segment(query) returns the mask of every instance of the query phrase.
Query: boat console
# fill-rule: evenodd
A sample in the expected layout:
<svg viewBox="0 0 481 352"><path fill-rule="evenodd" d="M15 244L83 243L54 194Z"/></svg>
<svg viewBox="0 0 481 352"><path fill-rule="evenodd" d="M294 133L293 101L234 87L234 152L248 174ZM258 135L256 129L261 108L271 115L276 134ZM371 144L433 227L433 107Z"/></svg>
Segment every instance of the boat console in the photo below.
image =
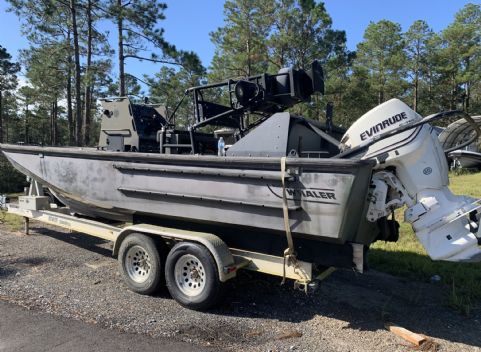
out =
<svg viewBox="0 0 481 352"><path fill-rule="evenodd" d="M113 151L154 152L164 154L190 154L217 155L220 136L226 141L226 155L235 156L291 156L317 158L330 157L339 153L339 140L346 130L332 125L332 109L325 124L293 115L284 111L298 103L309 101L313 93L324 93L323 71L318 61L314 61L308 70L288 68L281 69L277 74L264 74L189 88L170 116L162 106L153 104L134 104L126 97L102 99L103 115L99 148ZM193 119L187 129L176 128L176 115L178 108L187 96L192 99Z"/></svg>

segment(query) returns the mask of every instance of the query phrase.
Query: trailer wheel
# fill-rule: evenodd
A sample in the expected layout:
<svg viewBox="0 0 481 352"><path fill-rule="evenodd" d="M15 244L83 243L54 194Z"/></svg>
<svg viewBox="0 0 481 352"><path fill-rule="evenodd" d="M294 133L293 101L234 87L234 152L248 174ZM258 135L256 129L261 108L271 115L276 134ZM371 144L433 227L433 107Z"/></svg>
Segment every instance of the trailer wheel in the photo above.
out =
<svg viewBox="0 0 481 352"><path fill-rule="evenodd" d="M175 245L171 250L167 257L165 269L166 284L170 294L181 305L194 310L205 310L210 308L217 304L221 298L224 284L220 281L216 263L209 250L200 244L183 242Z"/></svg>
<svg viewBox="0 0 481 352"><path fill-rule="evenodd" d="M127 236L122 242L119 251L119 268L125 282L131 290L140 294L148 295L157 291L164 283L164 274L162 269L163 259L156 244L152 238L139 233L135 233Z"/></svg>

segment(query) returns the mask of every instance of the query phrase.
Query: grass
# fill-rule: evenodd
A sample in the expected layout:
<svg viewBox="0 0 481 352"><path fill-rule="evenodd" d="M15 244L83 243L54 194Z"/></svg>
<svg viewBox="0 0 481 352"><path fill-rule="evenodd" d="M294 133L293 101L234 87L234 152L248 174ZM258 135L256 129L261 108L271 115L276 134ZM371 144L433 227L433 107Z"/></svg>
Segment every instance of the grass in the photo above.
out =
<svg viewBox="0 0 481 352"><path fill-rule="evenodd" d="M0 210L0 224L2 224L6 225L9 230L12 231L19 231L23 230L23 218L19 216L7 213L5 210ZM10 198L10 201L14 201L15 202L19 195L20 196L24 194L25 193L11 193L6 195Z"/></svg>
<svg viewBox="0 0 481 352"><path fill-rule="evenodd" d="M10 231L21 231L23 228L23 218L19 216L11 214L10 214L3 210L0 210L0 224L5 224Z"/></svg>
<svg viewBox="0 0 481 352"><path fill-rule="evenodd" d="M469 316L472 310L481 308L481 263L454 263L438 261L432 261L427 255L424 249L414 234L409 224L402 222L402 211L395 215L401 221L399 242L393 243L379 241L373 244L369 258L371 266L376 269L396 275L423 281L429 281L433 275L441 276L441 286L446 294L447 303L462 313ZM481 199L481 173L460 174L450 174L450 189L456 194L468 195Z"/></svg>

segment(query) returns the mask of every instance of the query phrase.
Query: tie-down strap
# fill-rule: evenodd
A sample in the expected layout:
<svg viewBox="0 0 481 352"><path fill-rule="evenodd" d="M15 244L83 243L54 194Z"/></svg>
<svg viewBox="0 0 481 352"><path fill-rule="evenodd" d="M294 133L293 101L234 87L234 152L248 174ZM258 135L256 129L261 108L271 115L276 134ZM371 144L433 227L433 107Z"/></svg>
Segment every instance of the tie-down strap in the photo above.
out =
<svg viewBox="0 0 481 352"><path fill-rule="evenodd" d="M285 271L286 265L292 265L296 266L297 261L293 242L289 219L289 211L287 198L286 185L286 157L281 157L280 164L281 162L281 177L282 187L283 215L284 225L288 246L285 250L284 253L283 278L282 285L285 281Z"/></svg>

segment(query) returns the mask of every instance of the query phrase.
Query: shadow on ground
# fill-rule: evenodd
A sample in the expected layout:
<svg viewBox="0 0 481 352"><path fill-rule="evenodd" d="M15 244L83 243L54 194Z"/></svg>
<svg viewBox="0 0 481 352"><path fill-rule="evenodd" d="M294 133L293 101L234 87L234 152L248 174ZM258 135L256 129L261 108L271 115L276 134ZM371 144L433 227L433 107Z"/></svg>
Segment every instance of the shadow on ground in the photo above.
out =
<svg viewBox="0 0 481 352"><path fill-rule="evenodd" d="M75 232L67 232L57 231L50 228L36 227L32 229L36 232L36 233L59 240L60 240L73 245L96 253L105 256L112 257L112 250L110 244L110 242L99 238ZM105 248L107 245L109 248Z"/></svg>
<svg viewBox="0 0 481 352"><path fill-rule="evenodd" d="M29 268L36 267L50 261L48 257L38 256L28 257L14 260L10 260L8 256L0 259L0 279L17 274L19 272L24 269Z"/></svg>
<svg viewBox="0 0 481 352"><path fill-rule="evenodd" d="M458 342L477 347L481 345L481 315L479 310L474 310L469 318L446 306L446 287L441 284L423 283L393 276L372 270L364 274L360 274L347 270L339 270L321 284L317 291L308 294L292 289L292 281L281 286L281 278L245 271L239 273L238 278L226 284L226 296L223 303L209 313L221 316L232 316L250 318L259 318L297 323L307 322L319 315L347 322L343 329L353 329L363 331L376 331L384 329L387 322L393 322L410 330L433 337ZM110 257L111 250L106 248L106 241L82 234L61 232L50 229L36 228L37 233ZM206 331L212 330L213 336L222 336L222 331L218 331L218 326L209 327L207 323L203 326L189 325L181 327L192 335L204 336ZM425 259L415 258L416 254L410 253L390 253L385 254L398 257L406 262ZM165 290L152 298L169 296ZM225 329L237 329L226 321ZM12 274L7 272L3 275Z"/></svg>
<svg viewBox="0 0 481 352"><path fill-rule="evenodd" d="M431 283L415 281L407 278L397 277L373 270L360 274L347 270L339 270L321 284L318 290L307 295L303 292L294 291L291 283L281 287L279 278L251 272L241 272L238 278L229 283L228 296L221 309L216 310L214 314L225 315L234 315L242 317L274 319L279 321L302 322L311 320L318 314L347 322L345 329L353 329L363 331L375 331L385 329L385 324L392 322L408 329L431 337L454 341L477 347L481 346L481 310L481 302L473 302L473 308L469 317L461 314L448 306L448 294L451 290L450 286L442 283ZM385 254L398 256L402 262L431 260L423 256L411 253L391 253ZM448 268L461 270L462 264L448 263Z"/></svg>

